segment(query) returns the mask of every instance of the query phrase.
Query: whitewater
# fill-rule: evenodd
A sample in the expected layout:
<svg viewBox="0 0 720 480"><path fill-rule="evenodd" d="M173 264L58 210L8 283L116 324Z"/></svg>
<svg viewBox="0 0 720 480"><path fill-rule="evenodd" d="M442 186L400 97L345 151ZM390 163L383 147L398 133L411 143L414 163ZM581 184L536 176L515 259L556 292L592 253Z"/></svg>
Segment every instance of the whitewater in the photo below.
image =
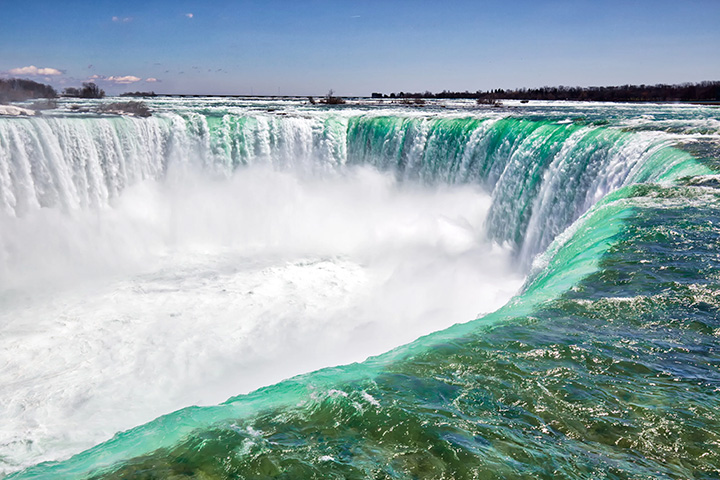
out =
<svg viewBox="0 0 720 480"><path fill-rule="evenodd" d="M644 338L617 337L585 348L586 361L576 358L577 338L560 319L579 314L572 328L601 320L607 325L635 318L692 318L704 340L680 343L711 371L692 375L704 408L712 410L717 338L715 277L699 266L719 258L711 247L715 233L715 179L720 121L716 108L684 105L630 105L536 102L488 109L467 101L431 102L423 107L357 101L342 107L315 106L296 99L161 98L147 101L154 115L146 118L91 113L97 101L60 101L60 109L34 118L0 118L0 418L0 474L18 478L67 478L192 475L198 478L341 475L360 478L471 477L496 470L511 478L529 475L575 478L612 467L617 479L712 474L718 455L703 456L676 470L644 451L643 443L616 442L611 452L592 434L574 431L584 401L595 417L621 418L633 400L604 390L596 376L572 380L592 391L553 408L527 406L531 398L556 397L550 373L538 377L520 363L560 360L560 370L593 361L607 367L627 361L612 342L645 342ZM670 212L680 209L686 219L698 217L702 253L671 264L678 278L642 273L667 252L652 248L625 273L611 274L613 268L644 249L642 227L663 248L697 248L686 231L676 247L672 233L687 227ZM503 424L503 419L523 417L521 411L555 413L560 419ZM666 295L667 311L649 313L637 306ZM549 333L566 332L552 347L521 348L543 341ZM633 364L622 373L639 382L649 373ZM706 432L717 420L711 414L697 429ZM480 383L477 370L499 361ZM600 301L600 313L576 312ZM636 450L644 461L618 457ZM627 278L655 278L656 282L637 284ZM519 348L522 358L500 360ZM577 447L591 438L602 446ZM573 396L568 383L557 387ZM603 405L608 396L621 404Z"/></svg>

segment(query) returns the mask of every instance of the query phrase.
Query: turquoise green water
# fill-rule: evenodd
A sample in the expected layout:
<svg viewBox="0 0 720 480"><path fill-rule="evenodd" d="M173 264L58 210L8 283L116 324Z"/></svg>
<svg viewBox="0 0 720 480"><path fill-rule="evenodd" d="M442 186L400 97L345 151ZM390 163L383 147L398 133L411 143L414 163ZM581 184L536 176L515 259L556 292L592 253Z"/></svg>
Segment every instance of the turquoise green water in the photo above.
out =
<svg viewBox="0 0 720 480"><path fill-rule="evenodd" d="M484 321L420 341L396 356L305 377L233 401L214 412L185 411L148 427L153 436L182 424L207 422L207 426L184 435L176 444L126 462L116 470L112 468L100 478L690 478L718 478L720 418L717 395L720 379L717 339L720 328L717 274L720 260L718 191L687 187L641 187L629 189L620 205L608 205L575 236L586 248L588 237L613 244L599 257L599 270L581 280L564 278L594 254L570 244L559 254L568 271L556 271L560 279L543 279L520 298L541 295L556 280L575 284L558 298L529 306L514 305ZM145 430L127 436L133 441L155 441ZM619 228L607 227L607 221L625 219Z"/></svg>
<svg viewBox="0 0 720 480"><path fill-rule="evenodd" d="M266 159L277 165L308 157L325 167L367 164L393 172L400 180L433 183L479 183L493 195L485 232L491 240L511 246L529 273L525 287L505 307L485 317L438 332L363 363L326 369L294 378L213 407L189 407L133 429L64 462L36 465L11 478L392 478L703 479L720 478L720 190L713 172L717 169L716 138L676 138L678 128L619 128L607 109L610 126L596 124L604 111L586 113L587 121L560 122L556 112L535 111L527 115L487 116L331 115L297 130L284 118L222 115L185 119L219 163L232 169Z"/></svg>

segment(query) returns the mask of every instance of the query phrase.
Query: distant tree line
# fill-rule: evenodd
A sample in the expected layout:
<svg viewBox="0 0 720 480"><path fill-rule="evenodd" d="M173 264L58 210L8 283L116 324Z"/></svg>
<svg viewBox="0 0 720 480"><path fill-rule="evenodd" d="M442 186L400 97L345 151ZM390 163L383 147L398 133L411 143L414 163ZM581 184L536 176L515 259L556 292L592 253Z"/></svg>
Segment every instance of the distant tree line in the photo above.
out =
<svg viewBox="0 0 720 480"><path fill-rule="evenodd" d="M376 93L371 94L373 98L424 98L447 99L476 99L482 101L491 101L505 99L530 100L562 100L628 102L706 101L720 101L720 81L708 81L697 83L687 83L675 85L631 85L600 87L570 87L564 86L509 90L501 89L471 92L455 92L444 90L438 94L427 91L420 93L401 92L388 94Z"/></svg>
<svg viewBox="0 0 720 480"><path fill-rule="evenodd" d="M104 98L105 94L104 90L100 89L95 83L91 82L84 82L82 88L69 87L64 89L62 95L63 97L84 98Z"/></svg>
<svg viewBox="0 0 720 480"><path fill-rule="evenodd" d="M154 91L148 92L143 92L137 91L135 92L126 92L119 95L122 97L156 97L157 95Z"/></svg>
<svg viewBox="0 0 720 480"><path fill-rule="evenodd" d="M56 90L50 86L29 80L12 78L10 79L0 79L0 103L15 102L39 98L55 98L58 96Z"/></svg>

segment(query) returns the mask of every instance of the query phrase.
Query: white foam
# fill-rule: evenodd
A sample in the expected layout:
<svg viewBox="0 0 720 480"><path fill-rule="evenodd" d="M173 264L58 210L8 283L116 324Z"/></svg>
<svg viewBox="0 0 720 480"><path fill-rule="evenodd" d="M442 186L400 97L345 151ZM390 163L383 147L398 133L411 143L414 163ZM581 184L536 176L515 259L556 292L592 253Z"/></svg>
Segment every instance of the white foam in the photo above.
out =
<svg viewBox="0 0 720 480"><path fill-rule="evenodd" d="M499 308L520 287L523 276L510 269L510 251L485 244L481 229L491 199L472 186L425 187L409 183L398 185L392 177L364 167L318 177L252 166L223 181L188 172L163 183L147 181L126 189L112 207L63 213L52 209L37 209L22 217L0 216L1 273L0 314L0 415L4 421L0 434L0 471L8 472L39 461L65 458L126 429L187 405L212 404L301 372L363 359L436 330Z"/></svg>
<svg viewBox="0 0 720 480"><path fill-rule="evenodd" d="M0 115L13 116L34 116L37 112L33 110L15 106L9 105L0 105Z"/></svg>

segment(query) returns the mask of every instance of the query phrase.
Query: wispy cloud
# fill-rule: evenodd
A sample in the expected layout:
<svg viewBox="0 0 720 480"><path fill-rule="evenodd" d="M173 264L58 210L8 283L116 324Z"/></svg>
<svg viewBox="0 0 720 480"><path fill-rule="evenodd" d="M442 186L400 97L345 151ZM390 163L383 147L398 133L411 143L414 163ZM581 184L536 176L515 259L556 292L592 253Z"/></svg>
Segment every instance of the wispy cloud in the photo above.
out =
<svg viewBox="0 0 720 480"><path fill-rule="evenodd" d="M140 77L134 76L135 75L115 76L109 76L97 74L92 75L87 77L87 81L96 82L105 85L126 85L142 81L144 80ZM159 82L161 81L157 79L152 77L145 79L145 82L152 83Z"/></svg>
<svg viewBox="0 0 720 480"><path fill-rule="evenodd" d="M64 74L60 70L53 68L48 67L40 68L33 65L29 66L10 69L9 73L13 75L45 76L58 76Z"/></svg>
<svg viewBox="0 0 720 480"><path fill-rule="evenodd" d="M111 82L120 85L124 85L134 83L142 80L141 78L131 75L125 76L111 76L104 79L108 82Z"/></svg>
<svg viewBox="0 0 720 480"><path fill-rule="evenodd" d="M128 23L133 21L133 17L123 17L113 16L112 19L113 22L118 23Z"/></svg>
<svg viewBox="0 0 720 480"><path fill-rule="evenodd" d="M194 16L194 14L192 13L187 13L184 15L188 18L192 19Z"/></svg>

